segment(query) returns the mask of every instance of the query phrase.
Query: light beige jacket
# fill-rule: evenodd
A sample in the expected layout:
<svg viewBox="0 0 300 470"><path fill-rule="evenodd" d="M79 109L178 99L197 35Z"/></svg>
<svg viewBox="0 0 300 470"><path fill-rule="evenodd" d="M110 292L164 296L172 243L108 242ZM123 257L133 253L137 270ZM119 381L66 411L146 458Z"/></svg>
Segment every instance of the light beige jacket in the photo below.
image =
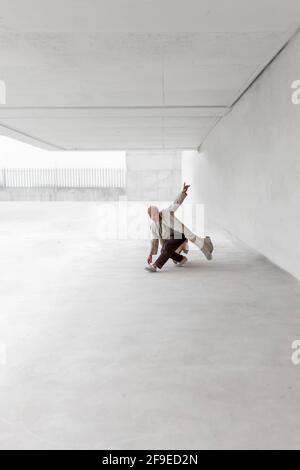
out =
<svg viewBox="0 0 300 470"><path fill-rule="evenodd" d="M168 208L164 209L160 212L161 216L161 234L160 231L159 222L153 221L152 222L150 227L151 231L151 240L150 255L156 255L158 251L159 243L160 241L161 245L165 239L166 240L170 238L171 229L180 234L184 234L187 239L191 240L195 240L195 234L188 229L180 220L175 217L174 213L180 206L183 202L187 196L187 193L181 192L175 200Z"/></svg>

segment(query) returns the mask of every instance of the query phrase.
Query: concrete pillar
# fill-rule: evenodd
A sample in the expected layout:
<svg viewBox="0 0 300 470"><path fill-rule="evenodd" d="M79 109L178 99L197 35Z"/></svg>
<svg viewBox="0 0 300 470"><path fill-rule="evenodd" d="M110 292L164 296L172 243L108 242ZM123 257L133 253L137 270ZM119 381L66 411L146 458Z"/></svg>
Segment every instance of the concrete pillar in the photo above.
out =
<svg viewBox="0 0 300 470"><path fill-rule="evenodd" d="M126 165L127 169L126 180L126 192L128 200L137 201L146 201L150 200L159 201L167 201L172 200L180 188L181 182L181 153L174 151L135 151L126 153Z"/></svg>

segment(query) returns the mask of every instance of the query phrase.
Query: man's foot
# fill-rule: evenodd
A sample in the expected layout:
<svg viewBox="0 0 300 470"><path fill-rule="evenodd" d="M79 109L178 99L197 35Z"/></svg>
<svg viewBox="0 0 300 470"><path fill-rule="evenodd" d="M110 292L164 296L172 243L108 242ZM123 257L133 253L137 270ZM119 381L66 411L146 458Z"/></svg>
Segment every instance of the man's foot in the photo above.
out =
<svg viewBox="0 0 300 470"><path fill-rule="evenodd" d="M146 266L145 269L146 270L150 272L157 272L157 269L154 265L150 264L148 265L150 266Z"/></svg>
<svg viewBox="0 0 300 470"><path fill-rule="evenodd" d="M180 267L184 266L184 265L188 260L188 258L184 256L183 255L183 259L181 261L176 263L176 267Z"/></svg>
<svg viewBox="0 0 300 470"><path fill-rule="evenodd" d="M211 250L211 254L213 252L214 248L213 244L210 237L208 235L207 237L206 235L205 240L207 240L207 244L208 244Z"/></svg>
<svg viewBox="0 0 300 470"><path fill-rule="evenodd" d="M207 259L208 260L212 260L212 253L214 248L212 243L210 237L205 237L204 241L203 246L201 249L201 250Z"/></svg>

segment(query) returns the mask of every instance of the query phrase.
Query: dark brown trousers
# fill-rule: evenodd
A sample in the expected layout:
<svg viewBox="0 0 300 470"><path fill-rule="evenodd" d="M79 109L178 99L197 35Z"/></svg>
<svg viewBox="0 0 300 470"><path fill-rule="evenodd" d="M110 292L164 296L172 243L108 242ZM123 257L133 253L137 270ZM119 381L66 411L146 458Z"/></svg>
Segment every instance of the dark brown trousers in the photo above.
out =
<svg viewBox="0 0 300 470"><path fill-rule="evenodd" d="M183 257L183 256L175 252L184 241L186 241L186 238L175 239L171 238L172 239L164 240L161 251L161 253L157 260L155 262L156 267L160 269L162 268L164 264L169 260L167 259L172 259L177 262L178 262L182 261Z"/></svg>

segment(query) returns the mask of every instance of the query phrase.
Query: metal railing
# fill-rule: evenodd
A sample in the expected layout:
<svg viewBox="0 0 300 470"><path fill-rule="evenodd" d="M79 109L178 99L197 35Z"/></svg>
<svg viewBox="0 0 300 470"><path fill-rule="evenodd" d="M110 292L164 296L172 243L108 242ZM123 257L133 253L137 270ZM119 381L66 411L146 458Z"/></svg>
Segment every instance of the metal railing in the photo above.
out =
<svg viewBox="0 0 300 470"><path fill-rule="evenodd" d="M124 188L126 183L125 176L125 170L121 169L103 168L19 168L15 169L7 168L0 169L0 188Z"/></svg>

